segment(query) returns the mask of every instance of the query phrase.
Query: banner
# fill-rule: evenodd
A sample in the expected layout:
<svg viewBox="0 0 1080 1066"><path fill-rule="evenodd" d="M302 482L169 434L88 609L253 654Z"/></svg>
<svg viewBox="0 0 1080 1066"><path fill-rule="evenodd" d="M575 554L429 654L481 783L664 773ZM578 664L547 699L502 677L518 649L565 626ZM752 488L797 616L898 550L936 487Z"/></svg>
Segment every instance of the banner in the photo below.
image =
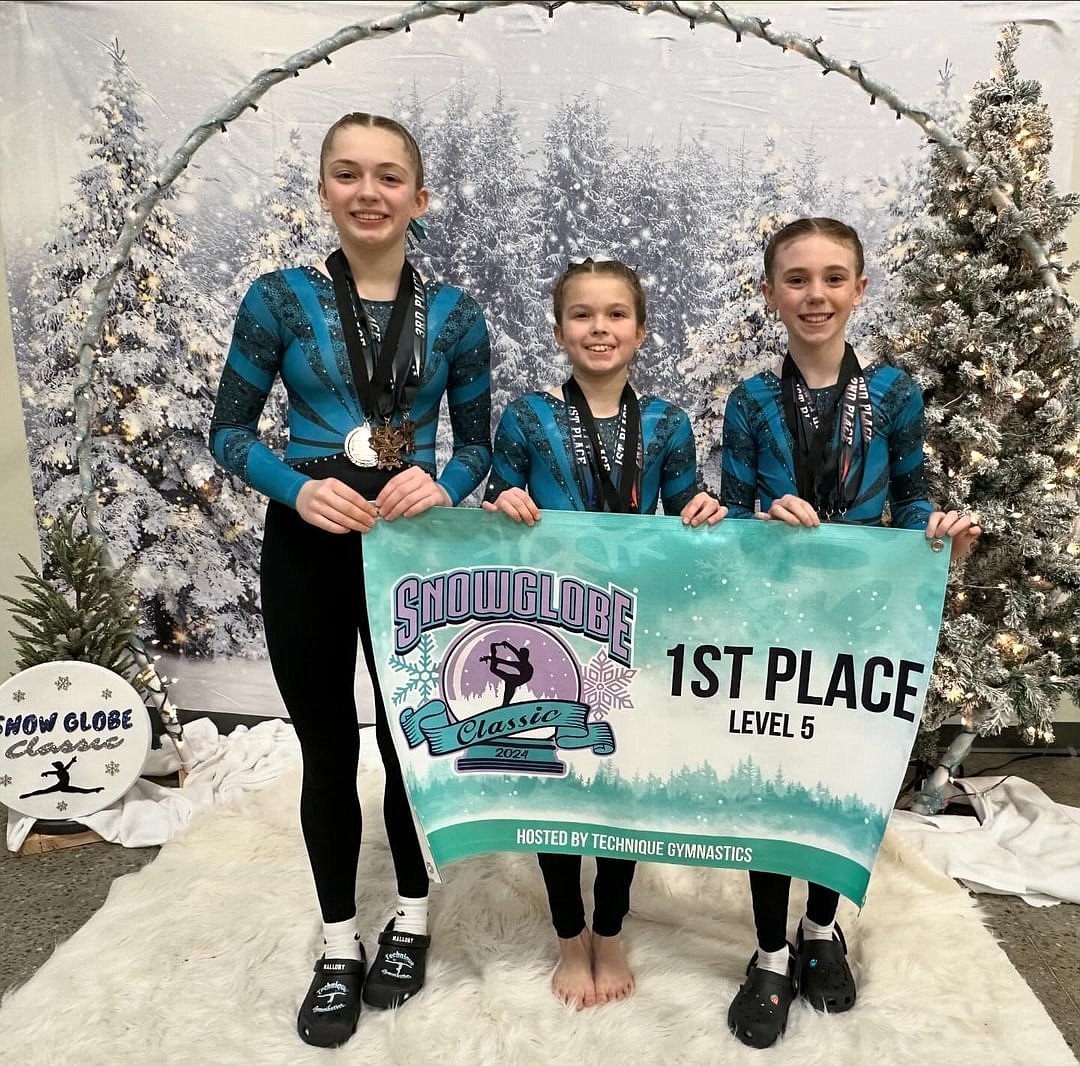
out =
<svg viewBox="0 0 1080 1066"><path fill-rule="evenodd" d="M922 532L838 525L796 530L775 522L729 520L711 528L689 529L676 518L546 511L533 529L476 509L435 509L413 520L379 524L365 538L365 581L374 650L392 734L433 868L482 851L545 851L774 871L825 884L861 905L878 847L909 757L930 676L944 596L948 550L935 550Z"/></svg>

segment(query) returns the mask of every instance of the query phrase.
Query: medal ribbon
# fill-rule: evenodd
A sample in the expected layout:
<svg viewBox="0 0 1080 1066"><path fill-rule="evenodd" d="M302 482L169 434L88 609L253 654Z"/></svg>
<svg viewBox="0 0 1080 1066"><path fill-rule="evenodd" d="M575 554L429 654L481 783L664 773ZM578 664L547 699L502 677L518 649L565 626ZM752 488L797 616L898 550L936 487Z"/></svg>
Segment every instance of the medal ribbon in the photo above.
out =
<svg viewBox="0 0 1080 1066"><path fill-rule="evenodd" d="M593 491L586 496L591 510L605 510L618 513L640 513L640 478L643 464L640 408L637 398L628 382L622 390L614 462L610 460L599 437L593 415L579 384L571 376L563 386L563 395L567 403L571 443L576 465L587 488L590 479Z"/></svg>
<svg viewBox="0 0 1080 1066"><path fill-rule="evenodd" d="M838 379L837 397L824 418L820 417L812 395L790 353L785 356L781 377L785 421L792 436L798 494L827 518L837 513L842 516L858 497L865 471L865 455L873 435L873 412L867 383L852 346L846 342ZM854 456L856 411L859 416L864 459L857 483L847 489L846 484ZM840 413L839 452L831 445L838 409Z"/></svg>
<svg viewBox="0 0 1080 1066"><path fill-rule="evenodd" d="M336 302L359 404L367 420L371 422L377 416L387 423L396 411L407 411L421 381L425 348L427 315L425 290L419 274L406 258L403 265L385 339L373 317L368 316L357 293L354 279L344 252L339 248L326 258L326 265L333 282ZM404 327L411 310L412 316L411 330ZM369 380L369 359L372 370Z"/></svg>

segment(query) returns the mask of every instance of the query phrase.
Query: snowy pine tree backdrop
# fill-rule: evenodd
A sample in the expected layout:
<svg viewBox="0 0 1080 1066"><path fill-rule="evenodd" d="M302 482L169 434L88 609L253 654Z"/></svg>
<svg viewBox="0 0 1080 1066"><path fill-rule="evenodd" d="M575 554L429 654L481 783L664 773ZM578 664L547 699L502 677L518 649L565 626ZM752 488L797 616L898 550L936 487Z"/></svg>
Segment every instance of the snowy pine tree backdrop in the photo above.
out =
<svg viewBox="0 0 1080 1066"><path fill-rule="evenodd" d="M152 214L115 289L96 362L93 405L94 473L107 543L117 564L133 560L132 579L144 602L146 632L158 641L177 648L223 653L253 646L259 629L246 561L232 551L230 530L250 514L249 491L223 478L204 445L207 416L221 367L222 327L228 320L211 293L200 291L184 262L190 238L167 198ZM73 408L76 344L94 282L100 277L127 209L155 171L155 152L146 142L140 89L118 43L107 50L106 69L85 135L88 163L75 179L75 193L63 209L59 228L30 279L24 397L34 489L43 525L79 504Z"/></svg>
<svg viewBox="0 0 1080 1066"><path fill-rule="evenodd" d="M1060 694L1080 692L1080 536L1076 531L1080 477L1080 363L1073 309L1046 284L1036 265L1012 240L1021 225L1047 249L1054 274L1064 283L1073 269L1065 261L1064 227L1080 206L1080 195L1060 195L1047 175L1053 125L1038 82L1021 78L1016 63L1021 31L1013 24L1003 30L997 48L997 71L976 86L961 140L984 165L970 175L946 152L934 152L929 178L928 220L910 233L910 259L903 271L904 295L894 319L884 323L877 350L908 370L923 388L927 406L927 463L933 496L943 507L971 509L985 530L980 545L952 578L924 723L931 730L956 713L983 732L995 732L1016 721L1026 741L1053 739L1051 723ZM989 189L1000 180L1012 194L1017 207L999 212L989 203Z"/></svg>
<svg viewBox="0 0 1080 1066"><path fill-rule="evenodd" d="M265 270L326 255L334 241L317 202L318 146L325 127L341 112L364 108L400 116L422 145L432 196L429 237L413 251L423 270L470 290L485 308L492 339L494 415L518 393L565 376L565 364L551 338L550 287L571 254L615 254L639 268L649 299L649 333L634 373L638 387L670 398L691 411L707 479L716 487L723 402L733 384L775 358L777 334L759 295L761 251L774 227L800 214L833 214L856 225L867 248L872 290L851 325L857 344L874 334L901 335L911 311L899 297L918 284L903 270L921 255L931 153L911 127L868 107L856 89L783 57L737 52L723 35L699 30L654 39L628 16L586 6L549 20L513 11L456 30L425 25L412 34L335 55L334 66L281 86L258 113L230 126L228 139L206 147L175 197L162 201L116 292L95 381L94 459L109 540L118 559L136 556L148 636L180 652L262 654L257 604L257 568L263 501L217 469L205 449L205 431L236 305L250 281ZM9 253L19 362L42 519L76 499L71 411L73 349L90 284L99 276L124 212L190 118L174 118L171 137L150 137L146 124L174 103L160 85L186 84L178 67L143 65L94 45L72 50L82 73L101 86L65 208L49 239ZM990 47L975 55L967 23L948 28L928 65L921 44L909 40L897 55L926 72L918 83L895 83L955 131L967 115L962 90L991 65ZM1068 668L1039 651L1032 723L1045 733L1045 702ZM1056 538L1068 505L1062 502L1052 529L1030 534L1041 580L1060 581L1042 547ZM272 445L284 443L283 396L274 393L260 427ZM188 87L203 108L236 86L213 70L222 88ZM612 65L610 76L570 75L573 56ZM833 18L824 6L802 5L805 33ZM416 46L432 32L451 61L442 65ZM336 16L306 8L315 41ZM1062 325L1031 296L1046 331L1060 337ZM598 57L598 40L619 42L611 57ZM754 76L759 107L741 103ZM243 4L202 17L242 17ZM218 34L235 51L243 29ZM1021 680L989 684L1002 698ZM948 62L953 47L964 60L961 77ZM867 29L861 39L868 55L877 37ZM634 63L645 47L658 64ZM314 81L312 104L297 95ZM378 92L356 90L381 76ZM172 4L177 20L198 17Z"/></svg>

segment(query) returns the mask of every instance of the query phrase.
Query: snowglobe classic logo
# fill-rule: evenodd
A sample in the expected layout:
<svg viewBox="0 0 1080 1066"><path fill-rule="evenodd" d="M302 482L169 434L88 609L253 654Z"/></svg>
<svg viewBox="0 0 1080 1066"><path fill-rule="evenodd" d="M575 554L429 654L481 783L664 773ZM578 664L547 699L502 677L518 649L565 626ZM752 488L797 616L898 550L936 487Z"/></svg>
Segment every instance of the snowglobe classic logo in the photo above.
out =
<svg viewBox="0 0 1080 1066"><path fill-rule="evenodd" d="M151 743L151 724L139 694L125 679L98 665L77 661L54 661L30 667L0 685L0 802L31 818L76 820L103 809L122 796L141 773Z"/></svg>
<svg viewBox="0 0 1080 1066"><path fill-rule="evenodd" d="M528 568L493 567L455 570L425 577L406 575L393 586L394 668L409 678L394 694L396 703L416 692L424 702L401 713L399 723L411 749L426 743L432 757L461 752L454 765L458 773L508 773L564 775L568 768L557 756L558 750L590 749L599 757L615 753L615 732L605 719L612 710L630 708L629 681L637 671L632 666L636 596L616 586L602 587L572 577ZM584 664L560 631L601 646ZM459 629L437 656L438 634L450 627Z"/></svg>

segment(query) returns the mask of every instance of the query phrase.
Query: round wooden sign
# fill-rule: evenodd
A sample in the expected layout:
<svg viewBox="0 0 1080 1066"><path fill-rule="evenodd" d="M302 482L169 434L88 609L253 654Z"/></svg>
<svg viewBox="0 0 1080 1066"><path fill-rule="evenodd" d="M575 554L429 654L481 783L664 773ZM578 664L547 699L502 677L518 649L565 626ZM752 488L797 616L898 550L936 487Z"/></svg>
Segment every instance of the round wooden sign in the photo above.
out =
<svg viewBox="0 0 1080 1066"><path fill-rule="evenodd" d="M0 685L0 801L15 811L41 819L76 820L109 806L123 795L141 774L151 743L150 719L142 700L127 680L101 666L77 661L57 661L28 668Z"/></svg>

